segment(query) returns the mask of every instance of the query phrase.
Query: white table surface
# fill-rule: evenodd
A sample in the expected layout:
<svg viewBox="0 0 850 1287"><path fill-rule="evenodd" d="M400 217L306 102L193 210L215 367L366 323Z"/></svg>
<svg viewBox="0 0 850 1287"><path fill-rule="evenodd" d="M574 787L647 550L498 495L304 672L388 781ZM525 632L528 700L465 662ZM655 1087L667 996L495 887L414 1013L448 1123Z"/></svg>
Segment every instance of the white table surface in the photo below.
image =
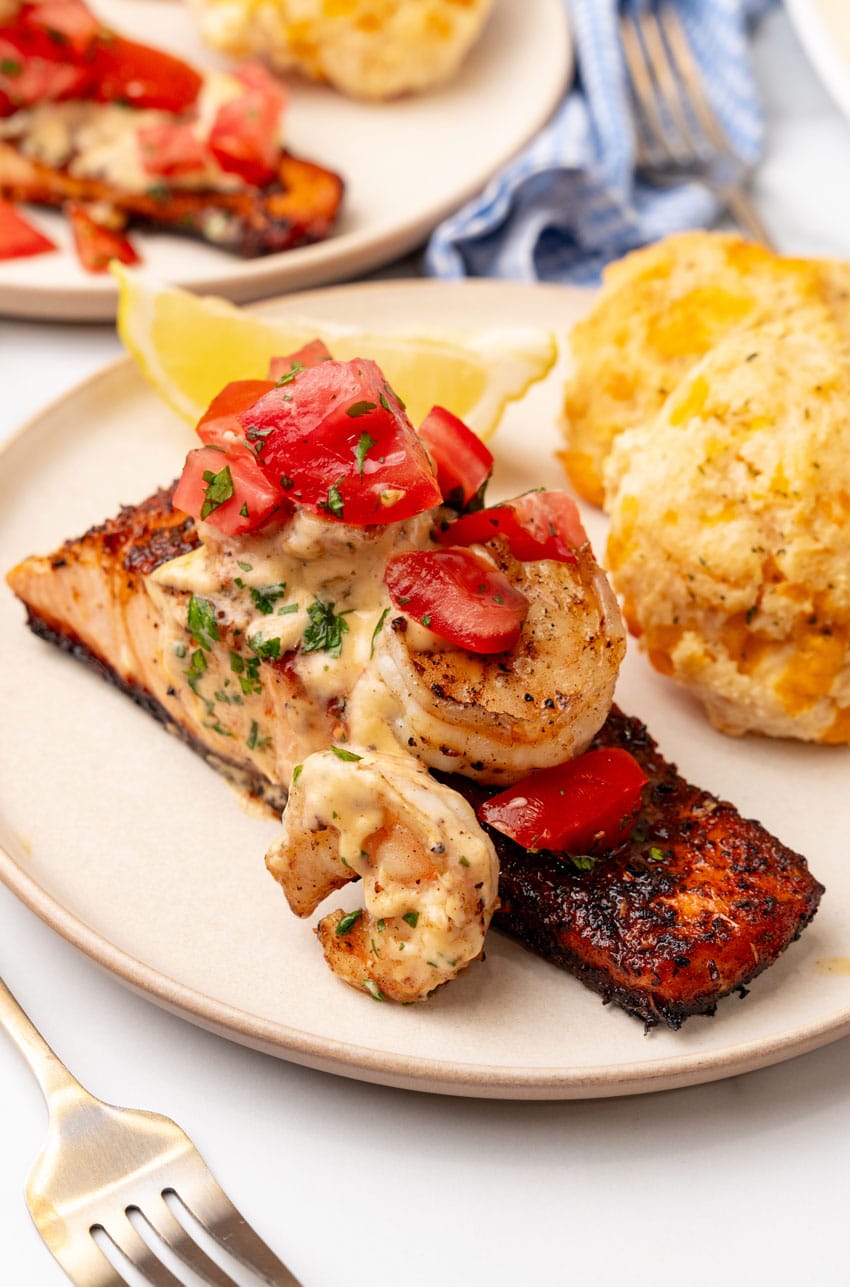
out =
<svg viewBox="0 0 850 1287"><path fill-rule="evenodd" d="M850 1282L846 1232L850 1038L776 1068L702 1087L636 1098L568 1103L504 1103L442 1098L370 1086L288 1065L207 1034L132 994L45 927L0 887L0 971L36 1023L83 1082L106 1100L163 1111L183 1124L242 1210L308 1287L402 1283L407 1287L522 1287L531 1283L664 1284L814 1283L823 1287ZM769 143L756 188L759 204L783 251L850 256L850 128L819 88L781 12L761 26L756 54L768 109ZM24 1178L42 1142L45 1121L39 1090L14 1050L0 1038L0 1282L6 1287L49 1287L64 1280L29 1221L23 1198ZM47 401L120 352L109 329L0 321L0 439Z"/></svg>

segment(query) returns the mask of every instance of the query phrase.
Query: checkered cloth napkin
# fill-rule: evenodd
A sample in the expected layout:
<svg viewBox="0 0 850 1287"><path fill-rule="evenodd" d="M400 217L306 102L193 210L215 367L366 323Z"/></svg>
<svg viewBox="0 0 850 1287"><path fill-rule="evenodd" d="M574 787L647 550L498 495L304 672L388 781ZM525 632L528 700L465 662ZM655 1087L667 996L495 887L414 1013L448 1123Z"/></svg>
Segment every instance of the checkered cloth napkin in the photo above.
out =
<svg viewBox="0 0 850 1287"><path fill-rule="evenodd" d="M627 84L618 35L618 11L627 5L653 2L646 0L563 0L569 11L576 54L577 80L548 125L479 195L436 228L426 251L426 271L437 277L482 276L583 284L595 282L604 264L628 251L675 231L710 224L718 213L716 201L702 186L692 183L661 191L636 181ZM748 22L764 13L776 0L673 0L703 73L706 90L727 135L746 161L756 162L762 149L762 119L748 52Z"/></svg>

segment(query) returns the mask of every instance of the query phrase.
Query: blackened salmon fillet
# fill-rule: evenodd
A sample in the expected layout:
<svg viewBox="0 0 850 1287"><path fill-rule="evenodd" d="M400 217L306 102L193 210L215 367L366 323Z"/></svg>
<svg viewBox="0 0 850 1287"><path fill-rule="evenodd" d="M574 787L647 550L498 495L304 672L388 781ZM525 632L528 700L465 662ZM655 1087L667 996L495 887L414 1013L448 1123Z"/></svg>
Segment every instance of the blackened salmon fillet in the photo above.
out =
<svg viewBox="0 0 850 1287"><path fill-rule="evenodd" d="M652 1026L662 1022L675 1031L690 1015L714 1013L719 999L740 989L773 963L802 932L816 913L824 888L810 872L805 858L782 844L757 821L743 818L735 806L686 781L660 752L644 725L614 707L594 740L594 747L622 747L636 758L649 778L641 812L628 842L596 860L527 851L500 833L490 830L500 859L500 906L492 923L546 960L569 971L602 996ZM453 778L453 785L477 805L488 793L485 788Z"/></svg>
<svg viewBox="0 0 850 1287"><path fill-rule="evenodd" d="M650 1025L661 1023L677 1030L689 1015L713 1013L720 998L743 987L776 960L813 918L824 890L801 855L787 848L756 821L744 819L734 806L687 782L662 755L642 723L613 708L593 744L628 749L641 764L649 779L640 815L628 843L594 861L527 851L495 831L490 831L501 861L500 906L493 923L548 962L565 969L602 996ZM173 508L170 491L161 491L47 556L26 559L8 574L9 584L27 608L29 625L37 634L92 665L239 785L279 806L285 797L284 786L259 772L255 763L224 755L204 724L187 720L156 659L157 618L143 586L146 574L198 545L193 521ZM492 791L456 776L450 783L476 805ZM273 672L273 683L285 685L287 676Z"/></svg>
<svg viewBox="0 0 850 1287"><path fill-rule="evenodd" d="M244 187L236 191L192 190L173 187L139 193L120 189L102 180L77 176L26 157L8 142L0 142L0 197L10 201L60 207L70 202L93 206L104 205L121 214L131 227L156 228L197 236L222 249L247 258L278 252L327 238L340 207L345 185L339 175L317 164L284 151L279 155L276 181L265 188Z"/></svg>

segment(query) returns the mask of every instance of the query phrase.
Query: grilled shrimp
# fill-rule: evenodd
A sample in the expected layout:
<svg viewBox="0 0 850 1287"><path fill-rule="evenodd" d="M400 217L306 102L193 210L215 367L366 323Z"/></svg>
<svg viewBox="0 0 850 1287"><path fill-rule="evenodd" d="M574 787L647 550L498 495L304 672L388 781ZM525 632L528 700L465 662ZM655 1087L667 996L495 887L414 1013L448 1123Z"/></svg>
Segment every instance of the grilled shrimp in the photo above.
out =
<svg viewBox="0 0 850 1287"><path fill-rule="evenodd" d="M334 912L324 917L316 930L330 968L347 983L377 998L409 1002L422 999L481 955L485 934L497 902L498 864L493 844L481 829L470 805L451 789L435 781L421 764L405 754L364 753L358 757L338 748L309 755L293 783L283 818L283 836L267 853L267 868L282 886L292 910L302 917L310 914L330 893L359 876L363 879L365 908L355 913Z"/></svg>
<svg viewBox="0 0 850 1287"><path fill-rule="evenodd" d="M491 783L511 783L538 768L553 766L583 751L608 715L626 637L616 599L588 544L577 550L577 563L542 560L523 563L513 558L499 540L474 548L491 559L529 600L529 610L519 642L510 652L483 657L446 644L410 618L390 613L379 635L371 668L350 706L355 721L360 710L378 709L398 742L430 767ZM374 740L358 731L354 735L369 744Z"/></svg>

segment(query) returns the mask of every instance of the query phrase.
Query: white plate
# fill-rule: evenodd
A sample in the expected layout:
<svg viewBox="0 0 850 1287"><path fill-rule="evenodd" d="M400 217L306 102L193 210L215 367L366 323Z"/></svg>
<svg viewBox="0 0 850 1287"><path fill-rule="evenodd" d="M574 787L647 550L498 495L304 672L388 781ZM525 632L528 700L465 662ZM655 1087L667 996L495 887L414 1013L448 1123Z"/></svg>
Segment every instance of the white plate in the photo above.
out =
<svg viewBox="0 0 850 1287"><path fill-rule="evenodd" d="M571 42L562 0L498 0L481 37L453 81L428 93L381 105L358 103L322 86L292 82L286 134L292 151L341 173L347 184L340 220L327 241L252 260L241 260L198 241L164 234L134 234L134 242L152 273L176 284L242 301L359 275L416 248L442 219L474 195L539 130L561 98L572 72ZM115 315L116 293L111 277L86 274L77 264L66 223L58 213L38 212L32 217L62 248L60 253L0 263L0 312L13 316L61 319L107 319ZM174 51L199 66L224 64L202 46L184 7L159 0L94 0L98 14L124 33Z"/></svg>
<svg viewBox="0 0 850 1287"><path fill-rule="evenodd" d="M295 920L264 867L263 854L277 823L246 815L228 784L117 691L25 630L19 603L6 592L0 595L0 846L0 877L45 920L132 986L203 1026L285 1058L363 1079L420 1089L492 1097L580 1097L662 1089L740 1073L802 1052L850 1031L850 866L846 858L846 795L850 750L722 737L684 696L630 648L617 694L623 708L644 718L664 751L694 781L737 803L745 816L757 816L788 844L808 854L827 891L815 922L772 968L754 982L747 999L727 998L713 1019L692 1018L678 1034L657 1030L645 1037L640 1024L497 933L489 935L487 957L425 1005L409 1008L377 1003L339 983L327 969L308 923ZM122 360L33 419L3 452L4 503L0 512L0 568L33 551L45 551L176 475L190 435L154 397L129 362ZM346 287L278 301L273 309L377 327L411 323L488 326L499 316L565 333L590 298L578 290L481 282L451 284L420 282ZM496 439L498 490L507 495L561 477L553 457L564 360L547 380L510 411ZM591 511L587 519L596 548L603 548L605 520Z"/></svg>
<svg viewBox="0 0 850 1287"><path fill-rule="evenodd" d="M850 7L845 0L787 0L788 13L810 60L818 73L824 85L844 114L850 117Z"/></svg>

